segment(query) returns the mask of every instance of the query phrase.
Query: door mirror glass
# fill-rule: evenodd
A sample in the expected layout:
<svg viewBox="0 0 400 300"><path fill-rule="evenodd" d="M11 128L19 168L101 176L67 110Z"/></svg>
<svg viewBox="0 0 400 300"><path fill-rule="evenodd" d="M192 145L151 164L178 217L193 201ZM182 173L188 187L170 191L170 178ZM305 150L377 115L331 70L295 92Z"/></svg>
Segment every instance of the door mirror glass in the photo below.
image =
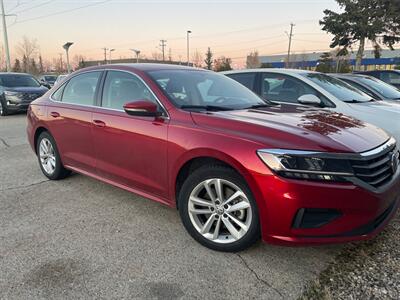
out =
<svg viewBox="0 0 400 300"><path fill-rule="evenodd" d="M162 115L162 112L158 111L158 107L156 104L149 100L143 99L145 100L138 100L131 102L126 103L123 107L125 112L130 115L134 116L149 117L157 117Z"/></svg>
<svg viewBox="0 0 400 300"><path fill-rule="evenodd" d="M305 105L313 105L317 106L321 104L321 99L316 96L317 95L310 94L307 94L303 95L298 98L298 102Z"/></svg>

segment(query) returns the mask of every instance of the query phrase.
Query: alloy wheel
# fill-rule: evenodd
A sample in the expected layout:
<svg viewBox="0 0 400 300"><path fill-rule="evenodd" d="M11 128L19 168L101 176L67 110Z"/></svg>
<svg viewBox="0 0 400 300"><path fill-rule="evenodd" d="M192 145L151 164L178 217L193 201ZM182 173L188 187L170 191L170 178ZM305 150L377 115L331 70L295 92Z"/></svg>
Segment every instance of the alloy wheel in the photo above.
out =
<svg viewBox="0 0 400 300"><path fill-rule="evenodd" d="M46 138L43 138L40 143L39 148L39 155L41 164L43 168L47 174L51 175L54 173L56 166L56 159L55 152L53 146L50 141Z"/></svg>
<svg viewBox="0 0 400 300"><path fill-rule="evenodd" d="M252 218L252 214L250 202L244 192L235 184L227 180L215 178L206 180L197 185L192 191L189 198L188 207L188 211L191 222L198 232L205 238L214 242L223 244L232 243L241 239L247 232L251 226Z"/></svg>

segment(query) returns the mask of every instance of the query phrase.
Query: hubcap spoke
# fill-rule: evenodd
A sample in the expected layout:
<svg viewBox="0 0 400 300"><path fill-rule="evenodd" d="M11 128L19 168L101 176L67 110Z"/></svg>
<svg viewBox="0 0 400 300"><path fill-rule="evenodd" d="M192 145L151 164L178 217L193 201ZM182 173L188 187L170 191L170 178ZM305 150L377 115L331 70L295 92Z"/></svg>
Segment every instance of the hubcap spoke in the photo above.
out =
<svg viewBox="0 0 400 300"><path fill-rule="evenodd" d="M246 201L242 201L240 202L239 202L229 207L226 211L227 212L232 212L240 210L242 210L246 209L250 207L249 203L245 202Z"/></svg>
<svg viewBox="0 0 400 300"><path fill-rule="evenodd" d="M191 198L190 196L190 201L191 201L195 204L200 206L204 206L209 207L213 206L213 202L212 204L211 202L204 199L203 199L196 197L192 196Z"/></svg>
<svg viewBox="0 0 400 300"><path fill-rule="evenodd" d="M194 214L210 214L210 210L208 209L190 209L190 212Z"/></svg>
<svg viewBox="0 0 400 300"><path fill-rule="evenodd" d="M211 189L210 185L211 181L206 181L203 183L205 190L206 188L206 191L210 198L213 203L215 203L216 199L216 198L212 190Z"/></svg>
<svg viewBox="0 0 400 300"><path fill-rule="evenodd" d="M222 220L225 226L236 241L237 240L240 238L240 234L233 225L227 218L223 218Z"/></svg>
<svg viewBox="0 0 400 300"><path fill-rule="evenodd" d="M218 218L215 228L212 238L212 240L216 240L219 236L221 223L221 218Z"/></svg>
<svg viewBox="0 0 400 300"><path fill-rule="evenodd" d="M222 184L221 179L216 179L215 186L216 191L217 195L217 197L221 203L224 201L223 192L223 188Z"/></svg>
<svg viewBox="0 0 400 300"><path fill-rule="evenodd" d="M203 234L209 233L210 230L212 225L215 220L215 214L212 214L208 219L204 225L201 231L202 235Z"/></svg>
<svg viewBox="0 0 400 300"><path fill-rule="evenodd" d="M243 193L244 192L239 191L237 191L229 197L223 204L226 205L224 204L228 204L239 197L241 197L246 198Z"/></svg>
<svg viewBox="0 0 400 300"><path fill-rule="evenodd" d="M248 229L248 227L243 223L236 218L230 214L228 214L228 217L235 223L239 226L246 232Z"/></svg>

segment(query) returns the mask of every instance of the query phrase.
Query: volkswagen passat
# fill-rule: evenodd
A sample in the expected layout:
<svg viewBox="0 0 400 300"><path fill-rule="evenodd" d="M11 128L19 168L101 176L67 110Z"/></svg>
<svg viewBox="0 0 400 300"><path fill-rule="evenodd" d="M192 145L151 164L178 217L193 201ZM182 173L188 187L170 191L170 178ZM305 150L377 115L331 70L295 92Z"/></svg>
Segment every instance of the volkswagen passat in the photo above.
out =
<svg viewBox="0 0 400 300"><path fill-rule="evenodd" d="M101 66L81 70L70 76L59 86L31 104L28 115L28 130L29 141L38 158L39 165L44 175L53 180L64 178L72 171L87 175L178 209L184 226L193 238L209 248L224 251L238 251L249 246L261 237L265 241L291 245L341 242L369 238L378 233L395 212L399 201L399 151L394 140L377 128L341 114L287 104L276 105L266 102L232 79L209 71L170 65L137 64Z"/></svg>

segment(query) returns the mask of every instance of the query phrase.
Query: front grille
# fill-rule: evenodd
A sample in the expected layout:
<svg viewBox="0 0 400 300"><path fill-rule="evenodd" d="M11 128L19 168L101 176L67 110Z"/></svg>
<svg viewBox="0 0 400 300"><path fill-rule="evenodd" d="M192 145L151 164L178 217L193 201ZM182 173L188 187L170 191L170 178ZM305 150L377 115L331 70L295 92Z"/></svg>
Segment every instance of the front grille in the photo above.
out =
<svg viewBox="0 0 400 300"><path fill-rule="evenodd" d="M40 93L21 93L20 99L25 102L30 102L38 98L43 95Z"/></svg>
<svg viewBox="0 0 400 300"><path fill-rule="evenodd" d="M392 179L394 174L395 174L399 164L399 151L396 147L396 143L388 144L388 147L383 147L381 151L368 155L366 155L359 159L355 159L350 161L356 177L366 183L374 187L374 188L378 188L386 184Z"/></svg>

